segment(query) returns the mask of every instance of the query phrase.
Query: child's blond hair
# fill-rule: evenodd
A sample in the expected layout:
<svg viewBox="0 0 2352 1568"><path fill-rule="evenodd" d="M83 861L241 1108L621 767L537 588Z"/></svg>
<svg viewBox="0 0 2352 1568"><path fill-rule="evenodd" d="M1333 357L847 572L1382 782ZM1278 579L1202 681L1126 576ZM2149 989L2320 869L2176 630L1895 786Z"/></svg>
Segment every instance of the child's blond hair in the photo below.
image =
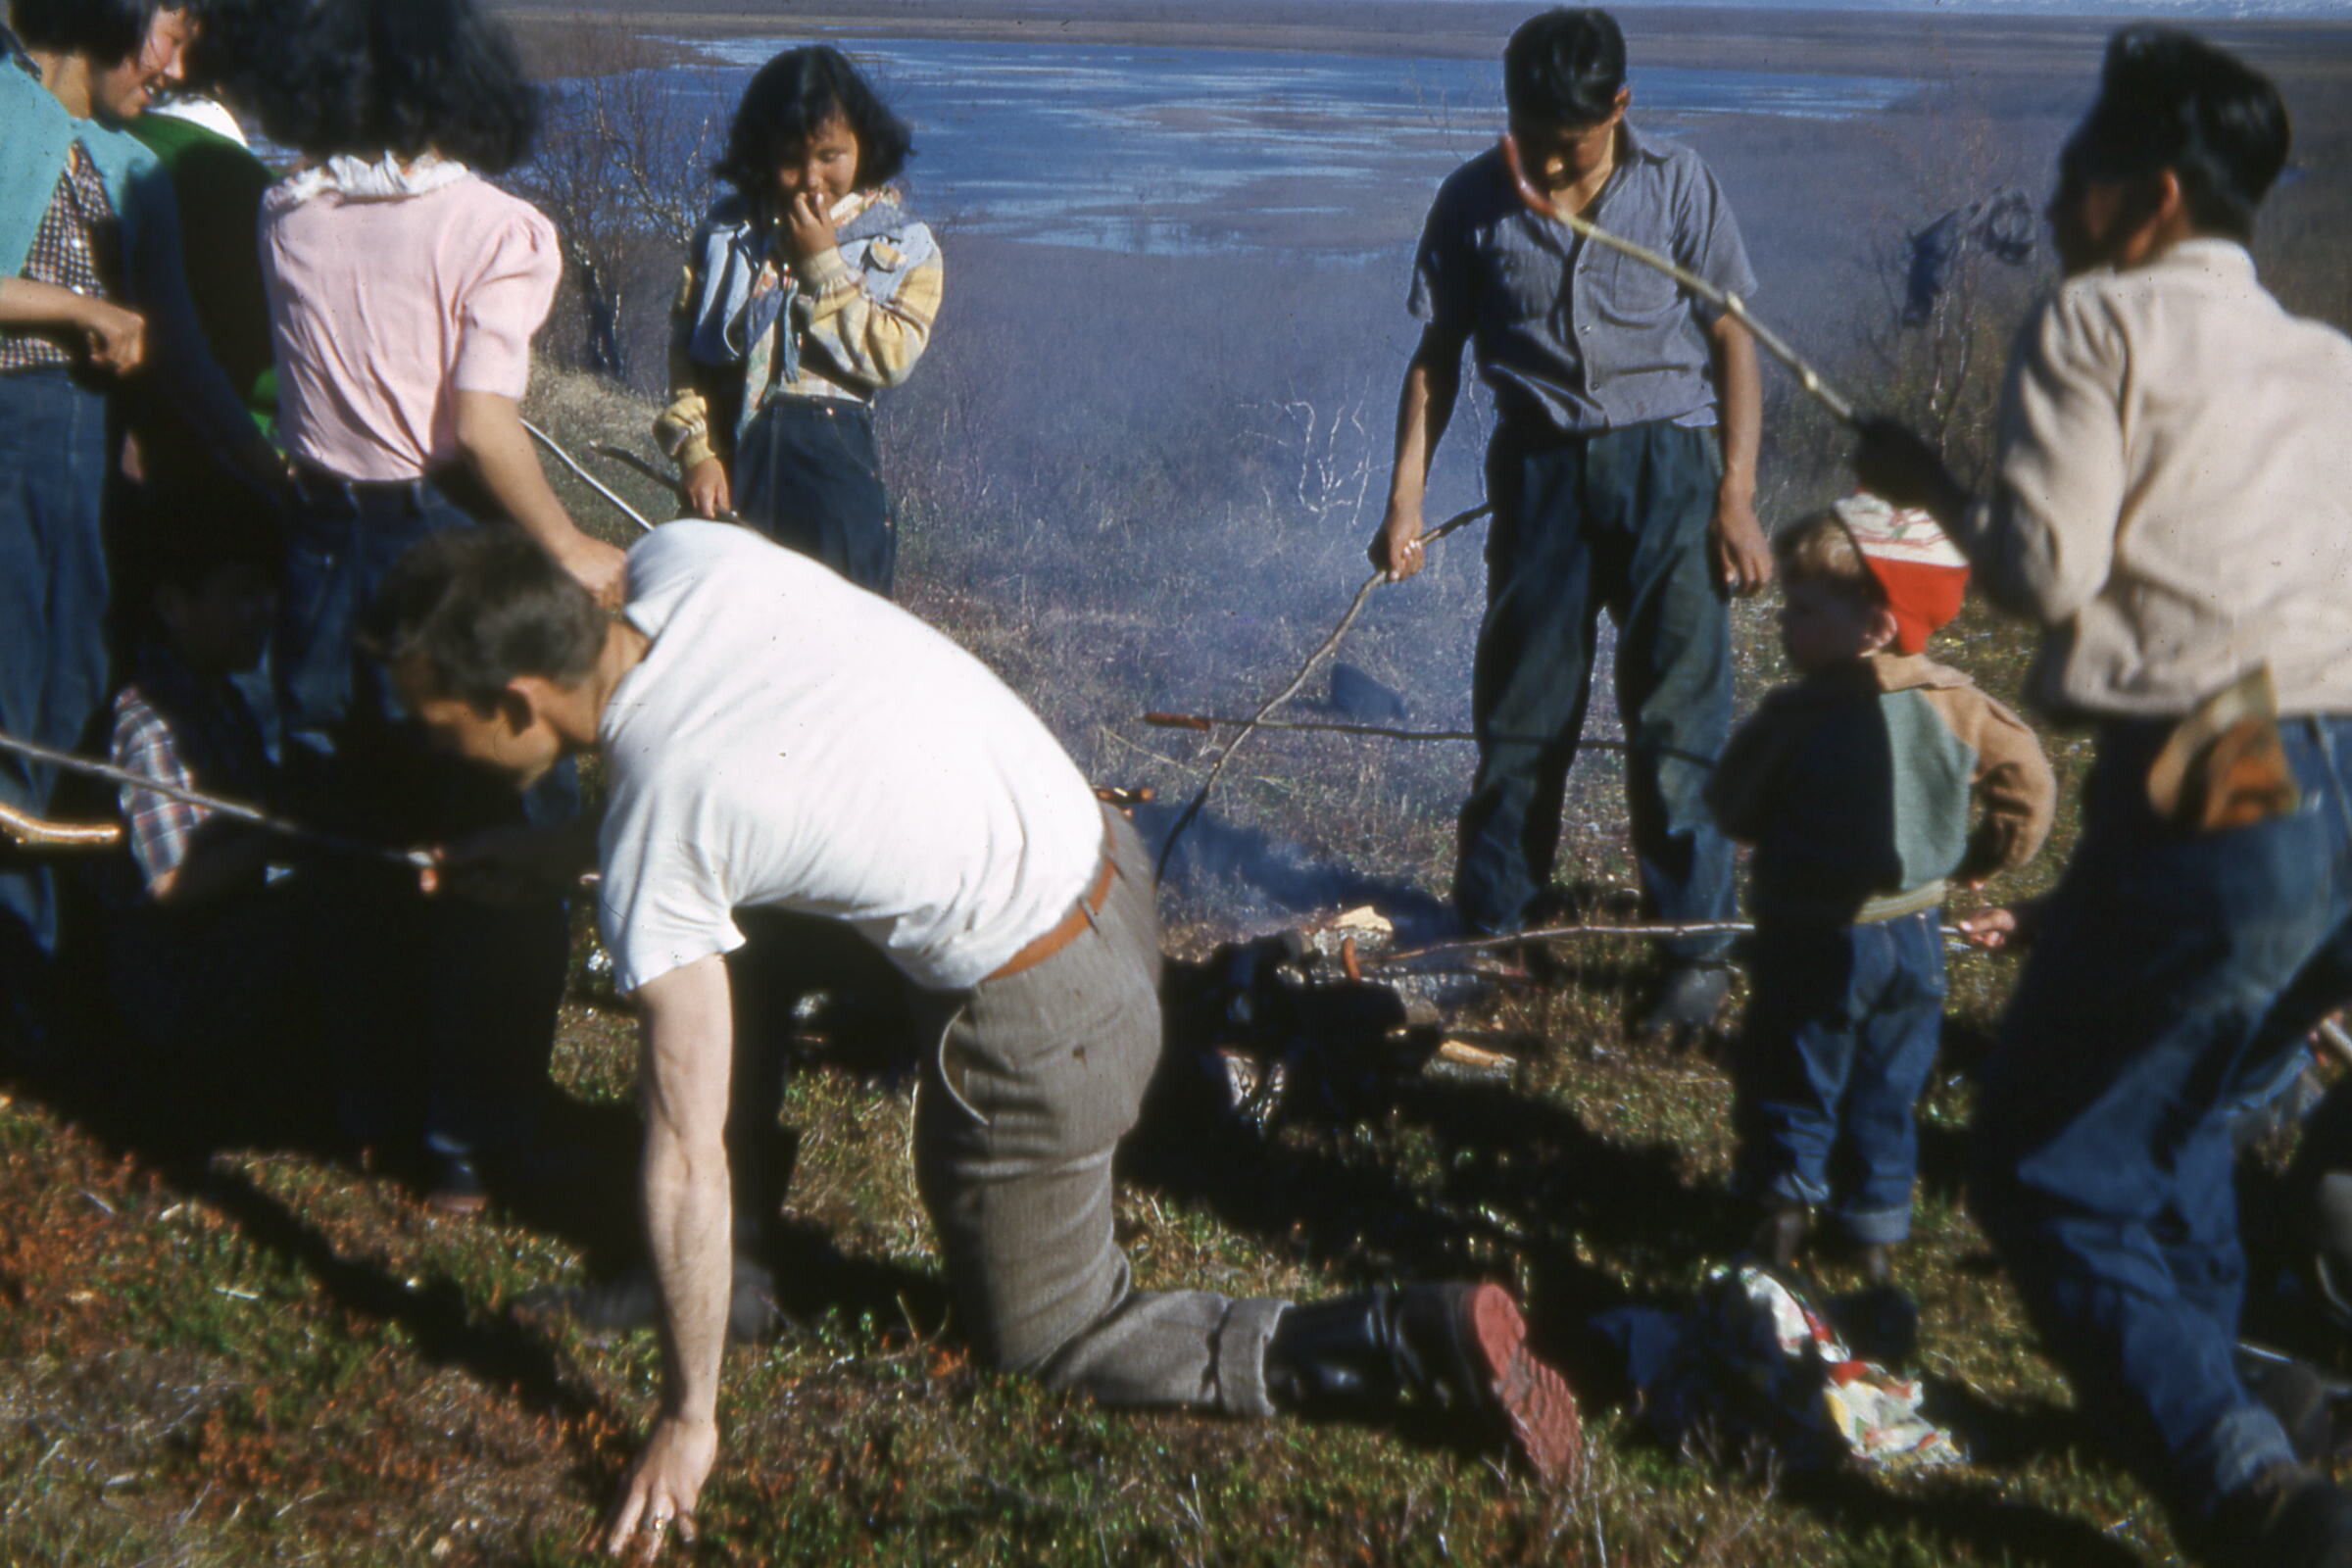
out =
<svg viewBox="0 0 2352 1568"><path fill-rule="evenodd" d="M1885 590L1869 567L1850 531L1833 509L1821 509L1777 531L1771 544L1784 584L1816 583L1833 589L1876 610L1888 607Z"/></svg>

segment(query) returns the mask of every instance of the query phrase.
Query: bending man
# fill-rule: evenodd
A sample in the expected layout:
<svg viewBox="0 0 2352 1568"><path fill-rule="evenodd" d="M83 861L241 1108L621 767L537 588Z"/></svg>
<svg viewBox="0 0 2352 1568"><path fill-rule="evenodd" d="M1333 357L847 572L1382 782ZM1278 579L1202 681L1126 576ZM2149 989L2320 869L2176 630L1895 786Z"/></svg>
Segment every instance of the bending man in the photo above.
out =
<svg viewBox="0 0 2352 1568"><path fill-rule="evenodd" d="M747 530L687 520L660 528L629 555L625 612L615 621L527 540L500 529L438 535L417 546L386 582L371 634L410 709L450 747L526 785L566 754L598 753L610 794L600 837L600 917L618 982L643 1014L644 1197L668 1371L662 1414L609 1523L608 1547L618 1552L677 1521L682 1535L716 1451L715 1402L730 1287L731 1201L724 1138L734 1019L724 956L742 944L734 911L751 906L829 916L855 927L937 1003L921 1064L914 1147L918 1180L966 1331L984 1362L1122 1404L1189 1405L1258 1417L1287 1406L1372 1410L1400 1397L1436 1398L1508 1427L1542 1472L1562 1470L1577 1447L1576 1414L1564 1384L1530 1353L1512 1298L1495 1285L1405 1288L1301 1307L1201 1292L1137 1293L1112 1236L1111 1152L1132 1125L1160 1050L1158 935L1149 862L1130 824L1104 808L1043 723L984 666L907 612Z"/></svg>

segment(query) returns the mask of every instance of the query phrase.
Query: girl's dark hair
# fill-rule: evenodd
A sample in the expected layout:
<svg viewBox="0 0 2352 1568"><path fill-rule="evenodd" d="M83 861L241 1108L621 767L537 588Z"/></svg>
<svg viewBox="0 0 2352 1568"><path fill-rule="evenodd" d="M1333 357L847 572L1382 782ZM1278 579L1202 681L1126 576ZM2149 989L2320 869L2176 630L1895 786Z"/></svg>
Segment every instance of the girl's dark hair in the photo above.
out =
<svg viewBox="0 0 2352 1568"><path fill-rule="evenodd" d="M1609 118L1625 80L1626 47L1620 26L1607 12L1596 9L1554 8L1523 23L1506 44L1503 65L1505 105L1512 116L1543 123L1565 125L1591 124Z"/></svg>
<svg viewBox="0 0 2352 1568"><path fill-rule="evenodd" d="M207 9L206 0L12 0L7 13L13 30L27 48L83 54L103 64L112 65L127 60L142 48L154 17L161 10L191 16L201 21Z"/></svg>
<svg viewBox="0 0 2352 1568"><path fill-rule="evenodd" d="M263 125L270 137L318 160L344 153L369 159L387 151L406 159L433 151L489 175L505 173L527 156L538 123L539 92L525 79L514 45L506 30L481 15L472 0L317 0L298 13L276 83L261 92Z"/></svg>
<svg viewBox="0 0 2352 1568"><path fill-rule="evenodd" d="M2234 57L2182 30L2144 24L2116 33L2106 54L2099 97L2061 154L2061 176L2066 180L2134 181L2171 168L2180 181L2191 220L2199 230L2250 240L2257 208L2285 165L2290 139L2287 111L2275 83Z"/></svg>
<svg viewBox="0 0 2352 1568"><path fill-rule="evenodd" d="M860 146L855 188L868 189L885 184L901 172L911 150L909 128L880 99L844 54L831 46L812 45L780 53L761 68L746 89L730 128L727 148L712 170L756 206L765 203L775 172L787 154L806 142L816 128L837 116L849 123Z"/></svg>

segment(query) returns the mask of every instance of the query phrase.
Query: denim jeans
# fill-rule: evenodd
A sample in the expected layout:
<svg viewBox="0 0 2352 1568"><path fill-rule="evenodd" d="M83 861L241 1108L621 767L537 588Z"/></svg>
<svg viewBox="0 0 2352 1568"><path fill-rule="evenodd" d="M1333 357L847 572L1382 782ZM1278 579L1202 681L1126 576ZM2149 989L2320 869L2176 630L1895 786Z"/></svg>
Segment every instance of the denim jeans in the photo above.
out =
<svg viewBox="0 0 2352 1568"><path fill-rule="evenodd" d="M1755 935L1745 1030L1734 1062L1738 1169L1745 1189L1835 1211L1852 1241L1891 1245L1907 1239L1918 1152L1913 1108L1932 1071L1939 1036L1945 982L1938 910L1927 910L1885 921L1856 924L1762 920Z"/></svg>
<svg viewBox="0 0 2352 1568"><path fill-rule="evenodd" d="M2246 1271L2235 1215L2230 1113L2352 988L2352 716L2282 721L2285 750L2304 792L2296 811L2230 832L2186 836L2158 821L2145 800L2145 778L2165 726L2152 722L2108 725L2084 791L2083 829L1984 1069L1973 1139L1974 1206L2090 1421L2176 1509L2192 1518L2290 1450L2278 1421L2248 1396L2231 1366Z"/></svg>
<svg viewBox="0 0 2352 1568"><path fill-rule="evenodd" d="M733 470L733 493L740 516L778 543L820 562L855 584L888 598L894 578L897 539L868 409L841 400L779 397L761 409L742 437Z"/></svg>
<svg viewBox="0 0 2352 1568"><path fill-rule="evenodd" d="M39 368L0 373L0 729L13 737L58 750L74 750L87 739L108 696L108 570L100 528L109 452L106 400L63 371ZM24 959L55 956L59 942L58 890L52 869L0 854L0 948ZM56 769L0 753L0 800L38 814L47 812L58 781ZM24 984L24 977L0 973L0 987Z"/></svg>
<svg viewBox="0 0 2352 1568"><path fill-rule="evenodd" d="M1711 766L1728 737L1732 701L1728 620L1707 539L1722 466L1713 432L1659 422L1579 438L1530 442L1503 431L1488 453L1488 487L1496 509L1487 551L1489 601L1475 659L1473 711L1480 762L1460 817L1454 899L1464 922L1475 931L1501 932L1523 927L1531 903L1548 882L1557 849L1564 785L1586 716L1602 609L1616 624L1616 693L1628 739L1628 808L1646 914L1666 922L1728 920L1732 910L1732 855L1702 800ZM1686 957L1719 955L1728 940L1704 936L1668 945Z"/></svg>
<svg viewBox="0 0 2352 1568"><path fill-rule="evenodd" d="M316 868L340 891L329 903L348 923L321 968L348 1070L340 1087L345 1132L364 1139L387 1135L420 1112L427 1145L447 1154L516 1151L533 1136L567 958L567 915L561 900L493 906L449 898L423 899L403 868L347 859ZM506 781L433 752L402 710L383 670L353 646L358 619L394 564L416 542L443 529L477 526L476 517L437 485L349 486L306 480L303 503L290 529L287 573L275 657L288 784L306 819L363 838L398 845L447 841L476 830L529 820L548 826L577 812L576 774L567 766L524 800Z"/></svg>

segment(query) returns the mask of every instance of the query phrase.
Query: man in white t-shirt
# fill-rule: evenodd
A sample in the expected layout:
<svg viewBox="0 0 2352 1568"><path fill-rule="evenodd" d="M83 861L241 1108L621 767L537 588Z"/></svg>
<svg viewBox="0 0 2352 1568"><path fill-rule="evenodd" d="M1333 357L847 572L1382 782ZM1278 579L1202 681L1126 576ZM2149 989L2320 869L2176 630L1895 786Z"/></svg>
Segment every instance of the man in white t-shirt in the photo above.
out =
<svg viewBox="0 0 2352 1568"><path fill-rule="evenodd" d="M1134 1121L1160 1050L1158 935L1149 862L1130 823L1105 810L1044 723L979 662L906 612L744 529L685 520L659 528L629 555L625 611L615 620L517 532L446 532L419 545L387 581L369 630L410 709L451 748L526 785L565 755L597 753L610 795L598 844L600 918L619 985L643 1015L644 1199L668 1372L661 1415L607 1524L608 1550L656 1547L674 1520L682 1537L716 1451L715 1397L729 1301L731 1202L724 1137L735 1020L724 956L743 945L737 910L777 909L842 920L877 947L948 1020L923 1054L914 1144L918 1180L966 1329L982 1360L1114 1403L1190 1405L1259 1417L1284 1407L1369 1412L1406 1398L1433 1399L1506 1427L1542 1474L1560 1475L1576 1458L1579 1427L1568 1390L1529 1349L1511 1296L1496 1285L1401 1287L1306 1306L1200 1292L1137 1293L1112 1236L1110 1155Z"/></svg>

